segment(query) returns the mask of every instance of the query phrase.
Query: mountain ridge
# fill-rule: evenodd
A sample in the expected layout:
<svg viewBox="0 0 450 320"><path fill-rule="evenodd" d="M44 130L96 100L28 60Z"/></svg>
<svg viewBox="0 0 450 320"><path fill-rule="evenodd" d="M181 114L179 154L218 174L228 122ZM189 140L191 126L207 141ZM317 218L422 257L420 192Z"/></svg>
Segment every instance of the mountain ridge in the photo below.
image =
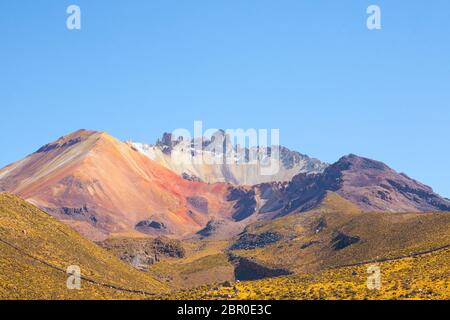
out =
<svg viewBox="0 0 450 320"><path fill-rule="evenodd" d="M188 181L133 150L127 145L103 132L87 131L79 131L46 145L24 159L0 171L0 186L4 189L19 195L57 217L69 223L87 236L94 239L101 238L110 233L125 232L137 235L142 234L133 229L139 222L150 219L164 223L170 231L179 234L194 232L207 223L209 214L205 214L188 203L187 198L199 193L207 200L213 215L226 215L232 205L222 198L227 189L227 185L213 185Z"/></svg>
<svg viewBox="0 0 450 320"><path fill-rule="evenodd" d="M151 159L129 144L121 141L104 132L79 130L42 146L25 158L0 170L0 188L16 195L0 194L0 232L2 236L0 261L7 267L1 274L0 296L10 296L14 285L21 290L16 297L74 297L64 287L64 263L83 265L87 291L80 293L83 297L136 297L142 289L147 297L152 297L152 290L158 294L174 288L190 288L216 282L231 283L237 280L268 279L275 276L288 275L295 277L305 272L319 273L334 266L357 266L365 261L387 261L396 257L406 257L449 245L450 201L433 192L431 188L394 170L382 162L350 154L327 166L322 172L297 174L287 182L271 181L254 185L234 185L230 183L206 183L192 176L184 176ZM26 285L30 280L40 290L49 290L46 296L32 290ZM31 272L42 274L46 279L42 282L28 274L30 264L34 268ZM111 264L114 272L103 276L101 270ZM109 252L99 249L89 240L93 240ZM142 271L134 278L130 278L136 271L129 266ZM141 287L137 280L144 280L145 286Z"/></svg>
<svg viewBox="0 0 450 320"><path fill-rule="evenodd" d="M323 174L308 175L300 174L294 177L291 182L282 185L265 184L255 187L267 198L260 211L264 213L277 211L279 216L308 210L317 206L328 190L334 192L356 204L364 211L412 212L441 211L450 211L450 200L444 198L433 192L432 188L410 178L404 174L398 173L385 164L381 162L351 154L341 158L335 163L326 168Z"/></svg>
<svg viewBox="0 0 450 320"><path fill-rule="evenodd" d="M291 180L283 182L267 182L250 186L225 183L206 183L192 177L188 179L138 151L132 144L120 141L104 132L79 130L43 146L25 158L0 170L0 189L16 194L70 225L90 239L102 240L113 235L135 237L164 236L180 238L195 236L228 237L238 234L247 225L259 220L268 220L283 216L308 211L320 205L328 192L334 192L355 204L364 211L413 212L450 211L450 200L441 197L429 187L403 174L398 173L384 163L352 154L345 156L317 173L301 173L294 175ZM166 136L166 141L162 144L167 145L170 139Z"/></svg>
<svg viewBox="0 0 450 320"><path fill-rule="evenodd" d="M129 141L128 143L138 151L180 175L211 183L224 182L236 185L254 185L265 182L288 181L298 173L316 173L321 172L329 165L319 160L281 146L274 146L262 149L258 146L244 147L234 143L233 138L223 130L219 130L209 138L205 137L189 140L185 140L181 137L175 137L170 133L164 133L161 139L157 140L156 144L146 144ZM267 157L271 154L274 147L279 148L279 172L267 176L263 174L263 169L267 164ZM216 162L218 158L223 161Z"/></svg>

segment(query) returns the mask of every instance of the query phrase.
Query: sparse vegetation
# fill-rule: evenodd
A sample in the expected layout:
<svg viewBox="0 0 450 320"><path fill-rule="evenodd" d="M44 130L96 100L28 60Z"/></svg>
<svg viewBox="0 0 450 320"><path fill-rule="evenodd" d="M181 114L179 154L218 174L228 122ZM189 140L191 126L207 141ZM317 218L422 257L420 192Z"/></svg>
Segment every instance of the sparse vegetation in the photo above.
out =
<svg viewBox="0 0 450 320"><path fill-rule="evenodd" d="M225 251L228 245L227 241L208 241L204 242L196 241L183 243L187 252L185 258L174 260L165 260L151 266L148 270L152 276L165 281L175 288L190 288L201 285L218 281L230 281L234 280L234 266L229 262Z"/></svg>
<svg viewBox="0 0 450 320"><path fill-rule="evenodd" d="M271 221L254 223L247 227L244 234L251 234L250 239L264 239L264 235L277 234L277 241L267 241L233 251L233 241L239 241L242 235L231 241L215 241L201 240L179 241L167 239L112 239L103 244L107 251L81 236L73 230L27 202L8 194L0 194L0 299L276 299L450 299L450 248L444 246L450 244L450 215L446 213L362 213L353 205L333 193L328 196L321 207L309 212L284 217ZM237 267L236 260L243 260L267 270L280 270L291 275L244 282L235 281ZM150 256L160 251L161 259L155 259L146 272L139 271L117 258L126 253L135 254L136 248ZM68 290L66 286L67 275L65 271L69 265L80 265L84 279L81 290ZM366 285L368 265L375 264L381 268L382 285L380 290L369 290ZM344 234L345 246L335 247L338 234ZM357 241L345 241L359 237Z"/></svg>
<svg viewBox="0 0 450 320"><path fill-rule="evenodd" d="M256 299L279 300L313 300L330 299L335 300L344 299L348 300L359 299L450 299L450 250L449 248L411 258L406 258L377 264L381 270L381 290L369 290L366 283L368 275L367 270L369 264L352 267L347 267L327 270L314 274L302 274L284 277L265 279L256 281L238 282L228 286L220 284L205 286L190 290L178 291L162 297L173 299Z"/></svg>
<svg viewBox="0 0 450 320"><path fill-rule="evenodd" d="M144 273L137 271L90 241L85 239L69 227L61 223L49 215L15 196L7 194L0 193L0 266L0 299L134 299L151 298L153 294L160 293L168 290L166 285ZM68 290L66 284L68 276L65 272L70 265L80 266L83 278L81 290ZM144 291L148 294L139 294Z"/></svg>
<svg viewBox="0 0 450 320"><path fill-rule="evenodd" d="M282 238L275 243L268 243L264 246L249 250L234 250L235 254L256 260L261 264L274 268L287 268L297 273L308 272L316 272L327 268L373 260L403 256L444 246L450 243L450 214L446 212L426 213L370 213L362 212L353 204L334 193L329 193L320 207L305 213L291 215L271 221L257 222L247 227L246 232L254 237L258 235L276 232Z"/></svg>

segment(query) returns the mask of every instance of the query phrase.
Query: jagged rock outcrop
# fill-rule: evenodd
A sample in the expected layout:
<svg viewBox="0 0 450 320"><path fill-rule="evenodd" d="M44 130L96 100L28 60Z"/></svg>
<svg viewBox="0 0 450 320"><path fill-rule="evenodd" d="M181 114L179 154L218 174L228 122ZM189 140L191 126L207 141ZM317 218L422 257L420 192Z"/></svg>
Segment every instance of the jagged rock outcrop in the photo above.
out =
<svg viewBox="0 0 450 320"><path fill-rule="evenodd" d="M221 226L225 225L225 221L221 220L212 220L207 223L206 227L196 233L204 238L209 237L217 233Z"/></svg>
<svg viewBox="0 0 450 320"><path fill-rule="evenodd" d="M230 188L227 198L228 201L234 201L235 203L234 207L235 211L232 217L236 221L241 221L247 218L252 215L256 211L256 207L257 203L255 196L255 192L253 189L237 188Z"/></svg>
<svg viewBox="0 0 450 320"><path fill-rule="evenodd" d="M149 233L151 234L155 231L159 231L164 232L167 228L164 223L152 220L145 220L137 223L135 227L136 230L143 233Z"/></svg>
<svg viewBox="0 0 450 320"><path fill-rule="evenodd" d="M147 271L149 266L157 262L161 261L164 257L169 258L185 258L186 253L180 241L170 239L162 237L151 239L118 238L110 239L97 243L102 247L106 249L114 254L123 261L142 271Z"/></svg>
<svg viewBox="0 0 450 320"><path fill-rule="evenodd" d="M278 172L268 175L263 174L263 169L267 164L267 160L274 150L270 147L266 148L253 147L247 148L234 144L233 138L223 130L218 130L211 138L193 139L189 141L182 138L173 137L171 133L166 133L153 145L140 143L128 142L138 151L175 172L187 180L204 181L210 183L225 182L237 185L254 185L267 182L284 181L289 181L296 175L300 173L320 173L326 168L327 164L279 145L279 168Z"/></svg>
<svg viewBox="0 0 450 320"><path fill-rule="evenodd" d="M230 248L230 250L250 250L258 248L262 248L269 245L277 242L282 239L281 235L275 232L263 232L265 233L257 234L245 233L240 236L238 240L234 242Z"/></svg>

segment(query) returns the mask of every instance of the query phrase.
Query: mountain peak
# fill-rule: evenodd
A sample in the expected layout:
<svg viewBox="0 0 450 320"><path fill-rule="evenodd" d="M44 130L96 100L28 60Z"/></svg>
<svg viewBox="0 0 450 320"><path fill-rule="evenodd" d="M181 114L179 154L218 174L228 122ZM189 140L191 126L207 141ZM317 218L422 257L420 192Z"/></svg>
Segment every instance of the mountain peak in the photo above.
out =
<svg viewBox="0 0 450 320"><path fill-rule="evenodd" d="M273 188L271 193L275 196L270 196L263 208L264 210L276 208L281 215L307 210L318 205L326 193L331 191L359 206L364 211L409 212L450 211L450 201L433 192L432 188L397 172L381 162L351 154L341 158L335 163L325 169L323 173L311 176L300 174L294 177L287 187L280 190Z"/></svg>
<svg viewBox="0 0 450 320"><path fill-rule="evenodd" d="M141 233L134 227L142 221L153 220L168 227L164 232L182 234L195 232L211 218L204 215L203 203L211 208L211 215L232 210L232 204L224 201L227 185L214 186L198 182L190 182L168 169L134 150L127 144L116 139L105 132L79 130L44 146L37 152L1 171L0 172L0 189L20 195L36 204L54 216L68 221L80 232L94 240L104 239L110 233L122 232ZM199 200L194 198L198 192L203 197ZM153 230L157 235L163 231Z"/></svg>
<svg viewBox="0 0 450 320"><path fill-rule="evenodd" d="M370 211L431 211L438 210L445 211L450 210L450 202L446 199L433 192L432 188L421 183L409 177L405 174L399 173L385 164L381 162L351 154L343 157L329 168L326 172L331 178L339 177L340 184L338 193L357 204L365 210Z"/></svg>
<svg viewBox="0 0 450 320"><path fill-rule="evenodd" d="M70 140L79 138L80 139L86 139L86 138L98 133L100 133L97 131L84 129L80 129L64 136L60 137L57 141L58 142L65 142Z"/></svg>
<svg viewBox="0 0 450 320"><path fill-rule="evenodd" d="M337 166L342 170L347 170L351 168L356 169L370 169L383 171L384 170L390 170L390 168L385 164L379 161L374 160L356 155L357 154L349 154L339 159L334 165Z"/></svg>
<svg viewBox="0 0 450 320"><path fill-rule="evenodd" d="M262 147L255 145L239 145L248 141L241 142L234 136L221 129L215 131L210 135L195 138L190 140L182 137L176 137L171 133L164 133L162 138L158 139L155 145L132 142L127 143L136 150L156 162L171 170L182 177L192 177L208 183L227 182L236 185L253 185L271 182L288 182L296 175L300 173L311 174L323 172L328 165L319 160L291 150L279 145L279 170L273 174L262 174L270 162L268 157L272 155L272 147Z"/></svg>
<svg viewBox="0 0 450 320"><path fill-rule="evenodd" d="M81 129L70 134L63 136L52 142L43 146L35 152L38 153L47 152L55 149L68 147L76 144L86 140L93 135L99 133L96 131Z"/></svg>

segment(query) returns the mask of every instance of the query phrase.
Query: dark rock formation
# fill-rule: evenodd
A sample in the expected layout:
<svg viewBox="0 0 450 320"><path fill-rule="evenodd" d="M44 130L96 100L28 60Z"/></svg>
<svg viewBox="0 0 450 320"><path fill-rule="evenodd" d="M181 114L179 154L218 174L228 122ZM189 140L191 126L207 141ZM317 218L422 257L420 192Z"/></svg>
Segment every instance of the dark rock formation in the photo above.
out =
<svg viewBox="0 0 450 320"><path fill-rule="evenodd" d="M62 214L67 215L72 217L77 216L83 216L90 212L85 204L84 206L79 208L75 208L63 207L60 209Z"/></svg>
<svg viewBox="0 0 450 320"><path fill-rule="evenodd" d="M195 182L202 182L202 180L194 175L190 175L190 174L184 172L183 174L182 172L182 178L185 180Z"/></svg>
<svg viewBox="0 0 450 320"><path fill-rule="evenodd" d="M308 248L316 244L318 244L321 242L319 241L310 241L306 243L301 246L302 251L303 250Z"/></svg>
<svg viewBox="0 0 450 320"><path fill-rule="evenodd" d="M189 197L187 198L187 202L194 208L198 211L202 213L208 213L208 200L205 198L200 196L196 196L194 197Z"/></svg>
<svg viewBox="0 0 450 320"><path fill-rule="evenodd" d="M198 232L196 233L199 235L203 237L209 237L215 234L218 229L225 223L223 220L211 220L207 223L206 227Z"/></svg>
<svg viewBox="0 0 450 320"><path fill-rule="evenodd" d="M230 188L229 193L227 197L227 201L236 201L234 208L236 210L232 216L235 221L241 221L247 218L256 212L256 207L257 203L255 197L255 190L253 189L247 190L243 188Z"/></svg>
<svg viewBox="0 0 450 320"><path fill-rule="evenodd" d="M177 137L175 140L172 134L173 133L164 133L161 139L158 139L156 145L160 147L163 152L164 153L170 155L174 147L183 140L183 137Z"/></svg>
<svg viewBox="0 0 450 320"><path fill-rule="evenodd" d="M255 261L251 260L247 258L240 257L230 254L229 257L230 261L235 265L235 276L236 280L243 281L249 281L281 276L293 274L289 270L278 268L272 268L259 264Z"/></svg>
<svg viewBox="0 0 450 320"><path fill-rule="evenodd" d="M94 210L90 210L86 204L81 207L69 207L53 208L45 207L41 208L48 213L62 219L67 219L69 218L73 220L90 222L89 223L92 225L96 226L99 221Z"/></svg>
<svg viewBox="0 0 450 320"><path fill-rule="evenodd" d="M257 235L253 234L245 233L230 247L230 250L251 250L257 248L261 248L279 241L283 237L279 234L274 232L265 232Z"/></svg>
<svg viewBox="0 0 450 320"><path fill-rule="evenodd" d="M82 141L82 138L80 137L76 137L76 138L69 140L63 143L54 143L45 145L36 151L36 153L41 153L46 152L59 148L64 148L69 147L78 143Z"/></svg>
<svg viewBox="0 0 450 320"><path fill-rule="evenodd" d="M163 231L167 229L164 223L152 220L143 220L145 221L140 221L140 222L136 224L135 229L140 232L144 233L148 233L156 230L157 231Z"/></svg>
<svg viewBox="0 0 450 320"><path fill-rule="evenodd" d="M122 260L130 264L137 269L144 271L148 270L148 267L153 264L160 261L163 257L176 258L184 258L186 254L184 249L182 246L180 241L167 239L168 238L159 237L154 239L135 239L129 238L111 239L98 243L100 246L113 253Z"/></svg>
<svg viewBox="0 0 450 320"><path fill-rule="evenodd" d="M332 239L331 244L334 250L341 250L351 245L359 242L360 241L360 237L356 236L350 236L342 232L337 232L333 234L333 238Z"/></svg>
<svg viewBox="0 0 450 320"><path fill-rule="evenodd" d="M322 231L327 227L327 223L325 219L326 218L321 217L313 224L312 229L316 234L321 232Z"/></svg>

